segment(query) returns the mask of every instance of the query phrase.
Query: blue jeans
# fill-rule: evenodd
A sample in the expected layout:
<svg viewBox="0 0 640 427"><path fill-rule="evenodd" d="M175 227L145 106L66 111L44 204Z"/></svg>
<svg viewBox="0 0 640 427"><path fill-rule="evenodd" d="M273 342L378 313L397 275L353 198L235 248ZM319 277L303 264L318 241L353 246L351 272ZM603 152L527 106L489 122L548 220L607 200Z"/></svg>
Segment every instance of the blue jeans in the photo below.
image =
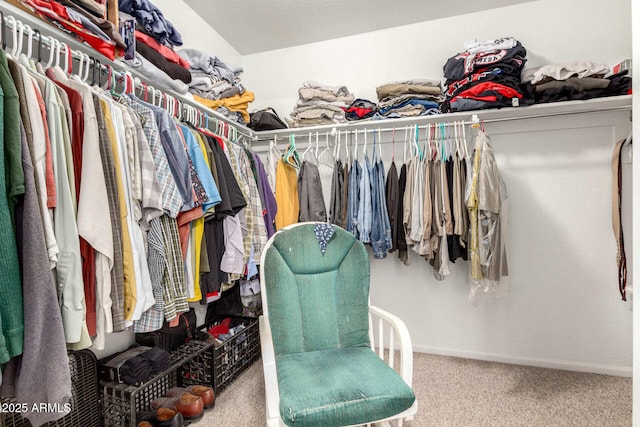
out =
<svg viewBox="0 0 640 427"><path fill-rule="evenodd" d="M374 258L378 259L385 258L388 250L392 248L391 239L391 232L389 219L386 205L385 188L385 179L384 166L382 161L377 161L374 165L372 175L372 211L373 215L371 233L371 242Z"/></svg>
<svg viewBox="0 0 640 427"><path fill-rule="evenodd" d="M360 199L358 207L359 238L363 243L370 243L371 239L372 213L372 202L371 179L372 167L367 155L365 153L365 161L359 185L360 185Z"/></svg>
<svg viewBox="0 0 640 427"><path fill-rule="evenodd" d="M355 159L349 172L348 187L347 215L346 230L352 233L357 239L359 235L358 218L358 208L360 196L358 183L360 182L361 168L357 160Z"/></svg>

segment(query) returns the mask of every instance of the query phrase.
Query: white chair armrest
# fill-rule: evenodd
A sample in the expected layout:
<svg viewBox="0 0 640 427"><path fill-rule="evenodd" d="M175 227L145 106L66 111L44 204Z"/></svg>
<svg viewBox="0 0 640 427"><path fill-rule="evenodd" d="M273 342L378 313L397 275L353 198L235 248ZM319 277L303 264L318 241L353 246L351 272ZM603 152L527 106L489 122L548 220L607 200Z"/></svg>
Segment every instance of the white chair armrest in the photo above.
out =
<svg viewBox="0 0 640 427"><path fill-rule="evenodd" d="M265 401L266 411L266 423L269 427L282 425L280 421L279 404L279 392L276 367L275 362L275 355L270 327L268 319L264 316L259 316L259 326L261 345L261 352L264 374L266 403Z"/></svg>
<svg viewBox="0 0 640 427"><path fill-rule="evenodd" d="M376 306L369 306L370 320L370 335L373 349L378 348L378 354L382 359L387 361L392 368L396 369L403 379L410 387L412 386L413 366L413 352L411 340L407 327L400 318ZM399 345L400 361L397 370L394 364L395 343L396 339ZM385 359L384 354L385 344L388 351L388 359ZM385 338L384 331L388 329L388 334ZM376 325L377 327L377 336L376 333Z"/></svg>

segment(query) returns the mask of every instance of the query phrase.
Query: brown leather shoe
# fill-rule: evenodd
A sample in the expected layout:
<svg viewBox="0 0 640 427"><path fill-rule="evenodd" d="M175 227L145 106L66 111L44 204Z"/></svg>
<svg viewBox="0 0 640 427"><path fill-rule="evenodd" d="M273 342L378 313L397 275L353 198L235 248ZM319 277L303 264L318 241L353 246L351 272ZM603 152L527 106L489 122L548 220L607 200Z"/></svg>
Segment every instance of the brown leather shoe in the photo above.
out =
<svg viewBox="0 0 640 427"><path fill-rule="evenodd" d="M193 420L198 419L202 417L204 412L204 403L202 398L193 394L189 392L185 392L178 395L175 400L173 404L177 410L181 413L186 420Z"/></svg>
<svg viewBox="0 0 640 427"><path fill-rule="evenodd" d="M190 391L185 387L173 387L168 390L166 394L167 397L176 397L177 395Z"/></svg>
<svg viewBox="0 0 640 427"><path fill-rule="evenodd" d="M155 399L151 404L151 408L155 410L162 407L167 408L174 408L180 413L181 413L185 420L192 420L199 419L204 414L204 403L202 398L187 391L176 392L174 389L173 396Z"/></svg>
<svg viewBox="0 0 640 427"><path fill-rule="evenodd" d="M157 409L155 416L155 425L158 427L184 427L184 419L182 414L178 412L175 408L161 407Z"/></svg>
<svg viewBox="0 0 640 427"><path fill-rule="evenodd" d="M215 396L213 388L208 386L200 385L194 385L187 388L188 391L193 394L202 398L204 405L204 409L212 409L215 405Z"/></svg>

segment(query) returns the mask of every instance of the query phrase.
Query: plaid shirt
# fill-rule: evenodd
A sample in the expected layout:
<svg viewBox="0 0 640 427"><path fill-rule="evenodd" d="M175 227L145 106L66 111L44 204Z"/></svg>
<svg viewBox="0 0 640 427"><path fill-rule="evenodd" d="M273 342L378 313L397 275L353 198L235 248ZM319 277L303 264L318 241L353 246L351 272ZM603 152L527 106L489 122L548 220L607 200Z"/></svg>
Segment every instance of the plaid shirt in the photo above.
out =
<svg viewBox="0 0 640 427"><path fill-rule="evenodd" d="M142 192L140 201L142 208L140 225L146 230L149 230L151 220L160 216L164 213L162 201L162 189L157 177L154 160L148 141L143 131L140 117L131 108L125 108L135 128L135 132L138 149L140 163Z"/></svg>
<svg viewBox="0 0 640 427"><path fill-rule="evenodd" d="M160 218L162 224L163 240L166 259L166 270L163 276L163 287L164 309L165 318L169 321L174 318L177 314L188 310L187 295L185 280L184 265L177 223L175 219L165 215Z"/></svg>
<svg viewBox="0 0 640 427"><path fill-rule="evenodd" d="M153 158L155 165L156 176L161 188L163 206L165 210L170 217L175 218L180 211L183 203L182 198L170 169L160 138L158 127L153 113L150 109L127 98L123 98L122 102L132 108L142 119L143 132L147 139Z"/></svg>
<svg viewBox="0 0 640 427"><path fill-rule="evenodd" d="M187 295L185 283L185 272L176 220L165 215L151 221L148 236L149 247L148 252L148 262L154 296L156 303L149 309L143 313L140 319L134 323L133 331L137 333L154 331L161 328L165 319L170 322L179 313L188 311Z"/></svg>
<svg viewBox="0 0 640 427"><path fill-rule="evenodd" d="M240 171L241 178L245 183L248 190L248 198L246 198L250 207L250 211L253 216L252 226L249 230L252 238L254 253L254 263L259 265L262 251L267 241L266 227L264 222L262 202L251 163L244 148L231 143L233 149L237 155Z"/></svg>
<svg viewBox="0 0 640 427"><path fill-rule="evenodd" d="M158 217L150 221L148 235L147 233L148 249L147 256L149 269L155 304L149 309L143 313L140 319L134 322L133 328L133 332L138 333L142 333L155 331L161 328L164 322L163 277L166 271L166 255L164 249L162 226L161 220Z"/></svg>
<svg viewBox="0 0 640 427"><path fill-rule="evenodd" d="M111 215L111 224L114 246L114 263L111 272L112 285L111 290L113 327L114 332L125 330L124 311L124 280L123 257L121 219L115 165L105 124L100 100L97 95L93 95L94 104L99 133L99 145L108 199L109 208Z"/></svg>

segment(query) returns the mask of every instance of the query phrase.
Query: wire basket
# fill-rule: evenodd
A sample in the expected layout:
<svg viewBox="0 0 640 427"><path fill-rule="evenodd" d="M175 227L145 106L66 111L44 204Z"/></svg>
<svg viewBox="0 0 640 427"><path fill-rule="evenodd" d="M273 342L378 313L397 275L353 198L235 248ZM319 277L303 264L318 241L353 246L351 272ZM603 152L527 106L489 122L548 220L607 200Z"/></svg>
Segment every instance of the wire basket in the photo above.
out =
<svg viewBox="0 0 640 427"><path fill-rule="evenodd" d="M100 403L97 375L97 361L94 353L88 350L68 351L72 388L71 411L61 419L43 425L47 427L101 427ZM31 423L19 414L2 412L0 416L0 427L31 427ZM13 402L9 399L1 398L0 402L4 404Z"/></svg>
<svg viewBox="0 0 640 427"><path fill-rule="evenodd" d="M136 426L138 415L149 411L151 402L157 398L165 396L170 388L185 385L181 380L184 364L192 361L210 350L212 343L192 340L171 353L171 364L169 368L143 384L138 386L112 382L99 382L102 395L102 415L104 427L117 427Z"/></svg>
<svg viewBox="0 0 640 427"><path fill-rule="evenodd" d="M192 383L187 377L185 381L191 384L203 383L200 379L205 378L207 384L213 387L215 394L219 395L260 357L261 352L260 347L259 326L257 318L241 317L232 317L232 323L236 325L241 323L245 325L245 328L222 342L216 342L212 347L213 352L206 352L202 356L204 363L192 370L185 370L185 374L189 375L195 379ZM200 367L204 365L213 367L203 372ZM187 364L186 368L191 367Z"/></svg>

